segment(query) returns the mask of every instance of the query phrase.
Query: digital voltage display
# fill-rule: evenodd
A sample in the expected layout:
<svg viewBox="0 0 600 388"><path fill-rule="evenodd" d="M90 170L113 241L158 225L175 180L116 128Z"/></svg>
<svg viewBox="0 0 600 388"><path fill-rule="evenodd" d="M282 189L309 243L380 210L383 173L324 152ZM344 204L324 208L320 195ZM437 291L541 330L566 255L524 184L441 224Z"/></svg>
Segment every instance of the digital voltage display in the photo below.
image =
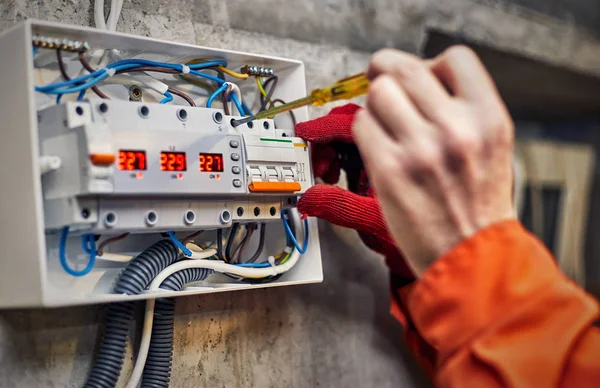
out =
<svg viewBox="0 0 600 388"><path fill-rule="evenodd" d="M199 168L201 172L224 172L224 167L223 154L207 153L199 153Z"/></svg>
<svg viewBox="0 0 600 388"><path fill-rule="evenodd" d="M118 155L118 162L117 166L120 171L125 171L147 170L147 165L146 152L142 150L119 150Z"/></svg>
<svg viewBox="0 0 600 388"><path fill-rule="evenodd" d="M187 167L186 154L183 152L179 152L163 151L160 155L160 165L162 171L167 171L176 172L187 171Z"/></svg>

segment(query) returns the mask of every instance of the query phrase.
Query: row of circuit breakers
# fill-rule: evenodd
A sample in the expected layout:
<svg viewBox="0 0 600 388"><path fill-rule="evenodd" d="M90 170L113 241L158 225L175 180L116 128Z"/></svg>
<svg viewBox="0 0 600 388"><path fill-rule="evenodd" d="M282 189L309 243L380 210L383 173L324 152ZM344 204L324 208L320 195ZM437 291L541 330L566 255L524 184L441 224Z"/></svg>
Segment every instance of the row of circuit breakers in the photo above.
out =
<svg viewBox="0 0 600 388"><path fill-rule="evenodd" d="M70 102L46 108L38 112L38 126L40 135L41 167L46 229L56 229L72 224L72 230L101 231L114 230L139 231L143 230L222 227L232 222L250 222L279 218L282 208L295 205L297 196L305 191L312 183L307 143L293 136L293 131L276 129L273 120L258 120L236 128L231 125L231 120L240 117L226 116L222 110L139 103L126 101L93 100L89 102Z"/></svg>

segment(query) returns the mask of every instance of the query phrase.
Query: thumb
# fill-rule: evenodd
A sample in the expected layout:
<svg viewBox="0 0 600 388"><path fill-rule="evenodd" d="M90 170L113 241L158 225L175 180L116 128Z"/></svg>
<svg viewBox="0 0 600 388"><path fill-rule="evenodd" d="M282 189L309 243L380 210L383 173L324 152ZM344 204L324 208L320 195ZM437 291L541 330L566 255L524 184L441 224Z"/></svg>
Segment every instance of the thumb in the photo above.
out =
<svg viewBox="0 0 600 388"><path fill-rule="evenodd" d="M319 184L308 189L301 197L298 203L298 209L301 214L320 218L336 225L353 229L365 234L373 235L390 240L384 220L378 203L375 198L361 196L336 186L321 185Z"/></svg>

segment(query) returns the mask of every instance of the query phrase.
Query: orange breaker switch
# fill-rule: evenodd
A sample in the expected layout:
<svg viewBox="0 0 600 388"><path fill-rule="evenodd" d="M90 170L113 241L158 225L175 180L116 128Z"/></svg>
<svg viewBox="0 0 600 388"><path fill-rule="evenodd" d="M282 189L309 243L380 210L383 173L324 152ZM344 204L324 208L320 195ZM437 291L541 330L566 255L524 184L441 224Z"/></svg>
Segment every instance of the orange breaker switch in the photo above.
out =
<svg viewBox="0 0 600 388"><path fill-rule="evenodd" d="M116 159L116 158L115 154L109 153L97 153L95 154L90 154L90 160L93 165L98 166L109 166L114 164Z"/></svg>
<svg viewBox="0 0 600 388"><path fill-rule="evenodd" d="M248 186L250 192L268 192L275 193L273 192L282 193L291 193L296 192L301 190L301 185L297 182L251 182Z"/></svg>

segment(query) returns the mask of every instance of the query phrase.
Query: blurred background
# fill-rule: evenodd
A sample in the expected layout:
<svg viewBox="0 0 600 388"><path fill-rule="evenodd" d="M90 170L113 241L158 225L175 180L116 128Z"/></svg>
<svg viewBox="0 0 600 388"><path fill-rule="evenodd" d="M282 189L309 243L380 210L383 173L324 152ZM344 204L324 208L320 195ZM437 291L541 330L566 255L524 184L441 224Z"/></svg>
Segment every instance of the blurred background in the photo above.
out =
<svg viewBox="0 0 600 388"><path fill-rule="evenodd" d="M546 243L567 275L596 295L600 294L600 204L593 199L599 198L600 176L595 170L600 134L600 3L596 0L299 0L125 0L117 31L206 46L294 58L305 61L309 89L364 70L373 51L383 47L395 47L430 58L456 42L474 47L490 70L517 124L515 196L523 223ZM172 387L210 386L217 387L417 387L429 385L403 344L401 328L389 315L388 275L381 259L362 246L354 232L320 224L325 281L321 284L181 298L177 306ZM0 387L81 387L90 367L105 309L104 305L50 310L16 310L0 312ZM0 31L28 17L87 26L93 25L93 0L0 0ZM125 375L131 371L133 355L129 348L125 362ZM330 108L310 108L312 118L324 114ZM131 335L135 345L140 335L132 324Z"/></svg>

